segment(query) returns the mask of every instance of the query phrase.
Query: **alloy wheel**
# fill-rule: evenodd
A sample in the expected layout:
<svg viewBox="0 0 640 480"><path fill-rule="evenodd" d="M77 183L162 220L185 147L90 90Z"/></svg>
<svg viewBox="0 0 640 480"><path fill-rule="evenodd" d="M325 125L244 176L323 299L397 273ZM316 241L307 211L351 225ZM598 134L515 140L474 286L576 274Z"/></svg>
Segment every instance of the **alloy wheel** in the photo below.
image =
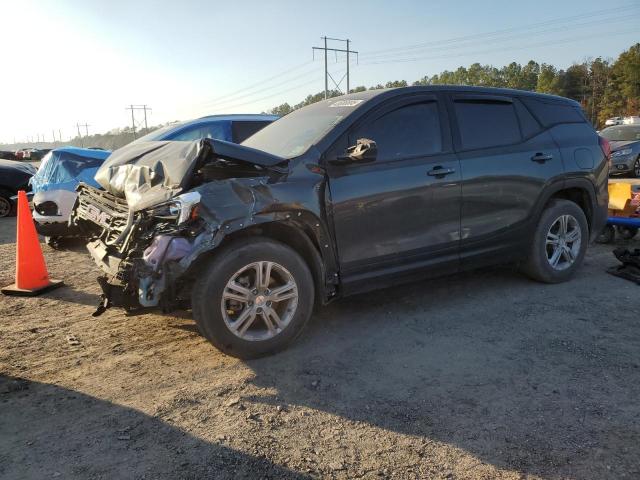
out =
<svg viewBox="0 0 640 480"><path fill-rule="evenodd" d="M5 198L0 196L0 217L4 217L8 216L11 210L11 204L9 200Z"/></svg>
<svg viewBox="0 0 640 480"><path fill-rule="evenodd" d="M233 274L227 283L222 294L221 305L222 316L227 327L232 333L243 340L252 341L262 341L270 339L281 333L291 321L296 311L298 303L298 289L295 279L287 269L277 263L268 261L259 261L247 265Z"/></svg>
<svg viewBox="0 0 640 480"><path fill-rule="evenodd" d="M582 232L579 224L575 217L567 214L561 216L554 221L548 231L546 239L546 249L547 259L551 267L556 270L564 270L572 266L576 260L580 252Z"/></svg>
<svg viewBox="0 0 640 480"><path fill-rule="evenodd" d="M636 178L640 178L640 157L635 161L634 166L634 175Z"/></svg>

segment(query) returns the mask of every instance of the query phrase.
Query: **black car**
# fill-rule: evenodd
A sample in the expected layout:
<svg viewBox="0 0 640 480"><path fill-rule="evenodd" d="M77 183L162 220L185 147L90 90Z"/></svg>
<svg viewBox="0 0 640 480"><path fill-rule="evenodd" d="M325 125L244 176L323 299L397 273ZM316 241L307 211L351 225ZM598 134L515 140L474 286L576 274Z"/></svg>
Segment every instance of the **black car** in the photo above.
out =
<svg viewBox="0 0 640 480"><path fill-rule="evenodd" d="M11 214L13 210L13 202L10 198L16 195L19 190L29 190L29 179L35 174L36 170L34 166L27 163L11 160L0 159L0 217L5 217Z"/></svg>
<svg viewBox="0 0 640 480"><path fill-rule="evenodd" d="M105 191L82 185L72 220L93 236L88 250L106 275L99 280L105 293L99 312L114 304L130 309L142 307L190 307L201 333L225 353L246 358L279 350L299 335L315 306L339 297L407 281L498 263L517 262L530 278L550 283L568 281L582 262L589 241L601 231L607 215L608 146L587 121L577 103L563 98L505 89L439 86L417 87L361 92L323 101L293 112L268 126L239 145L212 139L190 143L152 142L115 151L95 176Z"/></svg>
<svg viewBox="0 0 640 480"><path fill-rule="evenodd" d="M609 141L611 149L611 159L612 163L610 175L628 175L636 178L640 178L640 125L636 124L630 124L628 125L617 125L606 128L601 131L600 135Z"/></svg>

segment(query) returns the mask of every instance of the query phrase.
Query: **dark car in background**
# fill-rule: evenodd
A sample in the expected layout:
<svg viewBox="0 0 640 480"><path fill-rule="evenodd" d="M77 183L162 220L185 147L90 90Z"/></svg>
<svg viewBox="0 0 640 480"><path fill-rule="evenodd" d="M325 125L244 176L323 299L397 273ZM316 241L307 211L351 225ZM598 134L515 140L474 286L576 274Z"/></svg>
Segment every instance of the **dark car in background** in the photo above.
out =
<svg viewBox="0 0 640 480"><path fill-rule="evenodd" d="M599 134L609 141L611 149L611 159L612 163L610 175L628 175L636 178L640 178L640 124L624 124L609 127L602 130Z"/></svg>
<svg viewBox="0 0 640 480"><path fill-rule="evenodd" d="M155 141L192 141L205 138L223 140L235 143L240 143L258 131L279 118L275 115L255 114L234 114L232 115L212 115L193 120L168 125L152 132L136 140L136 142Z"/></svg>
<svg viewBox="0 0 640 480"><path fill-rule="evenodd" d="M10 215L14 209L11 197L15 196L19 190L29 190L29 179L36 173L36 169L33 165L19 161L0 159L0 217L5 217Z"/></svg>
<svg viewBox="0 0 640 480"><path fill-rule="evenodd" d="M589 241L600 233L607 216L608 146L586 119L578 103L564 98L513 90L470 87L433 86L367 91L325 100L293 112L256 133L240 145L209 139L190 143L152 142L121 148L106 161L95 176L104 191L81 185L73 221L92 235L88 250L105 275L100 281L104 294L98 313L110 306L175 308L189 306L201 333L222 351L245 359L281 349L297 337L310 317L314 304L324 304L340 296L497 263L516 262L529 277L549 284L569 280L582 263Z"/></svg>

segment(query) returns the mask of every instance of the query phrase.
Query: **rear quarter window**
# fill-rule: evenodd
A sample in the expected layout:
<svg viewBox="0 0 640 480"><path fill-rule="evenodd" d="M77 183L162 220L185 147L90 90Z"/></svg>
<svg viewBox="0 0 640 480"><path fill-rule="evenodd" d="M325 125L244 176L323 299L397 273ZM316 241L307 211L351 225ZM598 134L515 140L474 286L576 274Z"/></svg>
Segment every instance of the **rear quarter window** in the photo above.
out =
<svg viewBox="0 0 640 480"><path fill-rule="evenodd" d="M455 100L454 106L463 149L476 149L515 144L522 140L518 120L513 103L505 102L482 100Z"/></svg>
<svg viewBox="0 0 640 480"><path fill-rule="evenodd" d="M545 128L558 124L565 123L585 123L587 121L580 107L566 102L559 102L549 101L526 97L520 98Z"/></svg>
<svg viewBox="0 0 640 480"><path fill-rule="evenodd" d="M232 138L234 143L240 143L242 142L272 122L266 121L232 121Z"/></svg>

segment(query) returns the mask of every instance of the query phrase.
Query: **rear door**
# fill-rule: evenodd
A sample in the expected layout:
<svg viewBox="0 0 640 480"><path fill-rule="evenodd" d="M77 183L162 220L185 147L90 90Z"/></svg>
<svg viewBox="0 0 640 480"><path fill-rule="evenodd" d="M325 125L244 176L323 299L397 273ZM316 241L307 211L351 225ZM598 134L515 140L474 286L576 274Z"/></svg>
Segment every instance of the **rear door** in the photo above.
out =
<svg viewBox="0 0 640 480"><path fill-rule="evenodd" d="M369 163L328 164L331 208L343 284L347 290L370 277L384 277L389 279L417 268L440 266L448 270L457 269L460 219L460 171L458 161L452 150L448 120L443 102L433 95L414 96L409 98L387 102L360 120L338 144L328 158L334 157L361 138L375 140L378 148L377 160Z"/></svg>
<svg viewBox="0 0 640 480"><path fill-rule="evenodd" d="M454 118L454 142L461 166L461 263L463 268L511 260L520 257L530 241L530 236L535 225L535 206L545 186L556 181L561 181L564 170L560 153L551 135L543 129L523 104L516 98L507 96L468 94L451 94L449 105Z"/></svg>

